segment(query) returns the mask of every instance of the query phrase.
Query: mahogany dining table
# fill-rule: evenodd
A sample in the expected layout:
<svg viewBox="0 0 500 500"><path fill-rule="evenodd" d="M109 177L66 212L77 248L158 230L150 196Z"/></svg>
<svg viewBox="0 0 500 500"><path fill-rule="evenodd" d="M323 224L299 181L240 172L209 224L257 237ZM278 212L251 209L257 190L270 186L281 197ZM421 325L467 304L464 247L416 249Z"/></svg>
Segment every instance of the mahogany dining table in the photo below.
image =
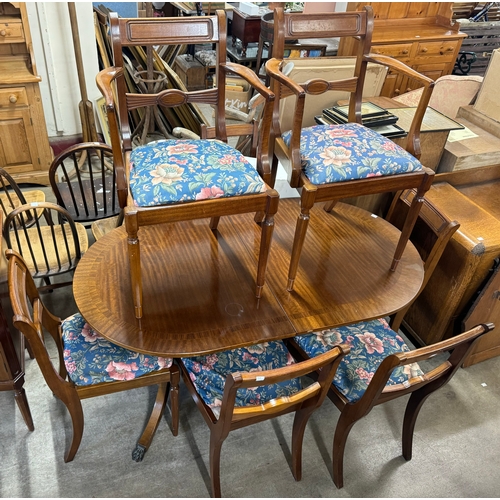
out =
<svg viewBox="0 0 500 500"><path fill-rule="evenodd" d="M299 208L299 198L281 199L275 222L273 240L262 297L258 300L254 295L260 237L260 228L249 213L221 218L217 232L213 234L206 219L142 227L140 232L144 306L142 319L136 319L133 306L127 249L127 236L123 226L113 230L96 241L83 256L75 271L73 287L77 307L90 326L112 342L135 351L169 357L190 357L290 337L310 331L330 328L389 315L405 307L419 292L423 279L423 261L410 241L395 272L389 270L400 232L385 220L358 207L339 202L330 214L317 205L312 209L309 227L293 292L286 291L289 259Z"/></svg>

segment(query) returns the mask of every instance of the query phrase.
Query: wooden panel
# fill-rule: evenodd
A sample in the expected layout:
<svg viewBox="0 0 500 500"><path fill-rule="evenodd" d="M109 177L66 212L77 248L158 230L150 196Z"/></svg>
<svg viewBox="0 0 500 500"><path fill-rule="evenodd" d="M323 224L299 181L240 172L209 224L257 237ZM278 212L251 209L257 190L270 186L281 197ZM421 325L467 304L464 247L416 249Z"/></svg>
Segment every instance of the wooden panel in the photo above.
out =
<svg viewBox="0 0 500 500"><path fill-rule="evenodd" d="M33 163L35 159L29 143L34 144L35 140L30 122L29 109L25 109L4 111L0 111L0 165L2 168L9 167L15 167L18 169L33 169ZM9 169L9 172L16 170Z"/></svg>
<svg viewBox="0 0 500 500"><path fill-rule="evenodd" d="M25 41L24 37L24 33L22 25L20 21L16 22L0 22L0 43L22 43Z"/></svg>
<svg viewBox="0 0 500 500"><path fill-rule="evenodd" d="M0 88L0 107L9 107L11 108L15 106L28 105L28 99L25 87L14 87L10 88Z"/></svg>
<svg viewBox="0 0 500 500"><path fill-rule="evenodd" d="M380 54L390 56L401 60L404 62L408 62L410 59L410 55L412 44L408 43L404 43L400 44L396 44L384 45L381 44L373 45L371 51L376 54Z"/></svg>
<svg viewBox="0 0 500 500"><path fill-rule="evenodd" d="M467 314L463 322L463 332L472 326L482 323L491 322L497 325L495 329L482 337L475 345L470 353L464 362L463 366L466 367L495 356L500 355L500 266L497 265L492 275Z"/></svg>
<svg viewBox="0 0 500 500"><path fill-rule="evenodd" d="M453 40L451 41L446 41L433 42L426 42L418 43L416 51L415 63L425 62L431 63L438 58L440 62L449 62L455 60L454 55L458 42Z"/></svg>

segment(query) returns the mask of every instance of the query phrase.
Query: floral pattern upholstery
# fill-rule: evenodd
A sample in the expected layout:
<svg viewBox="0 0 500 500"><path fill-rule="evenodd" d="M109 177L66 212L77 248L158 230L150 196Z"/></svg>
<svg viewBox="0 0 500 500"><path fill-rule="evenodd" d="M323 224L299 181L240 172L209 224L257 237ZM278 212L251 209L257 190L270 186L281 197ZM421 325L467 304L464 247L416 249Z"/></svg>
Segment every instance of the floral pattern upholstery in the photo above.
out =
<svg viewBox="0 0 500 500"><path fill-rule="evenodd" d="M269 342L203 356L181 359L198 393L206 404L211 408L217 418L219 417L226 378L229 373L238 372L251 372L275 369L291 365L295 362L282 341ZM302 389L299 379L291 379L276 384L246 389L238 389L234 406L259 405L276 398L291 395Z"/></svg>
<svg viewBox="0 0 500 500"><path fill-rule="evenodd" d="M368 128L356 123L349 123L342 125L318 125L302 129L301 134L300 147L303 171L312 183L318 185L372 177L398 174L422 170L422 166L420 162L406 151L389 139ZM284 143L289 147L291 134L290 131L283 134Z"/></svg>
<svg viewBox="0 0 500 500"><path fill-rule="evenodd" d="M136 206L153 206L223 197L228 197L265 192L265 184L255 169L239 151L224 143L214 140L180 140L162 140L139 146L132 151L130 158L130 189Z"/></svg>
<svg viewBox="0 0 500 500"><path fill-rule="evenodd" d="M70 379L76 386L84 386L108 382L130 380L155 371L171 367L172 359L138 353L113 344L105 339L92 329L80 314L76 314L63 321L62 326L63 355L65 365Z"/></svg>
<svg viewBox="0 0 500 500"><path fill-rule="evenodd" d="M343 358L335 375L333 383L340 392L351 402L356 402L361 398L381 362L390 354L411 351L402 337L392 330L385 319L379 319L308 334L295 337L295 341L310 357L314 357L331 349L335 346L344 343L350 346L350 353ZM410 378L422 376L423 372L417 363L395 368L386 385L394 386L407 384Z"/></svg>

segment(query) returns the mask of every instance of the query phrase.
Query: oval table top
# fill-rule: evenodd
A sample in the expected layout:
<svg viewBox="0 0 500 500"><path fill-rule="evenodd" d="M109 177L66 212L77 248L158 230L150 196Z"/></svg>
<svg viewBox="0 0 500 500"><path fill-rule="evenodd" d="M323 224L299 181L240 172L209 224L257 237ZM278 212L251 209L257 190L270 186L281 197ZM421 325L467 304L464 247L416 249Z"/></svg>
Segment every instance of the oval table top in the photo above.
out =
<svg viewBox="0 0 500 500"><path fill-rule="evenodd" d="M77 306L91 327L116 344L136 351L170 357L188 357L293 336L299 333L338 326L389 315L405 307L417 295L423 280L423 262L410 241L395 272L389 270L400 232L385 220L354 206L338 203L330 215L320 205L313 208L293 293L286 291L289 258L299 207L298 199L281 199L277 216L263 295L257 300L254 295L261 227L253 222L253 213L221 218L216 238L212 232L206 219L144 227L139 230L144 312L142 320L135 319L130 280L126 233L124 227L113 230L94 243L84 255L75 272L73 286Z"/></svg>

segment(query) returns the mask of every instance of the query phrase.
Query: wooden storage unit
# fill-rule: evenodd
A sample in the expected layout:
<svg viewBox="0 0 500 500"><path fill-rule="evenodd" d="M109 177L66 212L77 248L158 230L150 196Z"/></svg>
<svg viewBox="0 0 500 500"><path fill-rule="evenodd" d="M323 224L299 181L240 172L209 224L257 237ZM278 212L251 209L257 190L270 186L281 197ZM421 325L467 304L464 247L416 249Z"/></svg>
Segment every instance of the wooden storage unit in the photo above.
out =
<svg viewBox="0 0 500 500"><path fill-rule="evenodd" d="M18 183L35 183L49 185L48 172L52 158L47 132L39 86L41 78L36 71L25 3L12 3L2 2L0 6L0 167L5 168L15 179Z"/></svg>
<svg viewBox="0 0 500 500"><path fill-rule="evenodd" d="M434 184L425 196L449 218L457 220L462 225L452 238L426 287L405 316L404 327L423 344L429 345L459 333L473 322L494 322L498 315L497 295L493 289L500 281L498 272L491 278L495 259L500 256L500 165L496 165L438 175ZM500 354L500 328L497 321L497 328L478 342L464 364L468 366Z"/></svg>
<svg viewBox="0 0 500 500"><path fill-rule="evenodd" d="M398 2L376 3L355 2L348 4L347 10L360 10L366 5L372 5L375 17L371 52L391 56L402 61L419 72L435 80L441 76L451 74L462 43L462 39L468 35L459 31L460 24L452 22L452 2L408 3ZM403 76L389 71L381 95L390 97L410 91L418 87L418 83ZM338 56L346 56L355 55L357 40L343 38L339 44Z"/></svg>

